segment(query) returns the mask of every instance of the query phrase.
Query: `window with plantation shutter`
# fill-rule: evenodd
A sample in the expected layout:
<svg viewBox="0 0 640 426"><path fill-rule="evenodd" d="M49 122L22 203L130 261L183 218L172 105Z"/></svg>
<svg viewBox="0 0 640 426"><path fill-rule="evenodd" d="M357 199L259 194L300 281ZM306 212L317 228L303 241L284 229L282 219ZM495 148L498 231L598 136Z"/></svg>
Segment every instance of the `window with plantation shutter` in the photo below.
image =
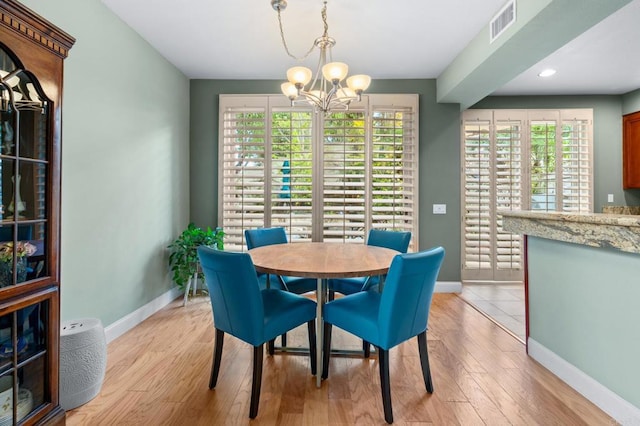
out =
<svg viewBox="0 0 640 426"><path fill-rule="evenodd" d="M415 109L406 107L380 107L374 107L372 122L372 193L371 199L372 221L374 227L392 224L394 229L402 231L412 231L416 226L417 216L415 212L418 203L417 190L418 174L417 137L415 133ZM412 247L417 250L417 246Z"/></svg>
<svg viewBox="0 0 640 426"><path fill-rule="evenodd" d="M262 96L220 95L220 206L219 210L220 222L226 233L225 249L239 251L245 248L243 231L250 228L280 226L286 229L290 241L327 241L363 243L370 228L411 231L413 235L410 250L417 250L418 139L417 134L417 95L368 95L360 102L351 104L348 111L336 111L325 115L316 113L311 109L291 108L283 96Z"/></svg>
<svg viewBox="0 0 640 426"><path fill-rule="evenodd" d="M228 105L221 111L220 122L225 143L220 145L219 181L221 198L219 204L223 220L222 225L226 234L225 246L231 248L243 247L243 229L265 226L265 189L268 153L267 152L267 104L260 99L247 98L237 105Z"/></svg>
<svg viewBox="0 0 640 426"><path fill-rule="evenodd" d="M371 194L367 189L367 171L366 116L365 111L348 111L344 112L334 112L324 119L323 156L323 228L322 233L323 241L332 241L347 242L356 241L362 243L365 238L365 232L367 228L366 201Z"/></svg>
<svg viewBox="0 0 640 426"><path fill-rule="evenodd" d="M462 123L462 215L462 281L520 281L522 272L522 237L503 231L501 210L524 210L592 212L592 110L469 110L464 112Z"/></svg>
<svg viewBox="0 0 640 426"><path fill-rule="evenodd" d="M312 222L313 218L312 191L313 172L312 165L313 156L312 131L312 111L292 111L288 109L273 109L271 116L271 155L272 159L271 172L271 196L268 203L270 214L270 226L284 227L289 230L289 239L299 241L312 241Z"/></svg>

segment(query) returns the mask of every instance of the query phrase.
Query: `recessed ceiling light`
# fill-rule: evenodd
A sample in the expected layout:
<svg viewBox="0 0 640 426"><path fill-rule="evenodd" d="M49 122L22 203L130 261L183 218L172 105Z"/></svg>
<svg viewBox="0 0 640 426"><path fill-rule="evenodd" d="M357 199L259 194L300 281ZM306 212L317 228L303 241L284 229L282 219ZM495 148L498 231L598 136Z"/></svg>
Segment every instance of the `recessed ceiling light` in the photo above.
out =
<svg viewBox="0 0 640 426"><path fill-rule="evenodd" d="M539 77L549 77L555 74L557 70L553 69L545 69L538 74Z"/></svg>

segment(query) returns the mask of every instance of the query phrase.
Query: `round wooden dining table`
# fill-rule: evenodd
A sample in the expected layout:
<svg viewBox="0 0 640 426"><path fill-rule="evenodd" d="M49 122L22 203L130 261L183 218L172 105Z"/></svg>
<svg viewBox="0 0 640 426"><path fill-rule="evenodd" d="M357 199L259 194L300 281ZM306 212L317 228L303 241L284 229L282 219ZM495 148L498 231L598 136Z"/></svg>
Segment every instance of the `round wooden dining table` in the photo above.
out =
<svg viewBox="0 0 640 426"><path fill-rule="evenodd" d="M321 386L323 334L322 309L325 302L327 289L327 279L333 278L362 277L386 274L393 259L399 252L391 249L363 244L353 244L322 242L304 242L298 243L278 244L263 246L248 250L257 271L269 274L298 277L317 278L316 297L317 301L316 336L317 348L317 387Z"/></svg>

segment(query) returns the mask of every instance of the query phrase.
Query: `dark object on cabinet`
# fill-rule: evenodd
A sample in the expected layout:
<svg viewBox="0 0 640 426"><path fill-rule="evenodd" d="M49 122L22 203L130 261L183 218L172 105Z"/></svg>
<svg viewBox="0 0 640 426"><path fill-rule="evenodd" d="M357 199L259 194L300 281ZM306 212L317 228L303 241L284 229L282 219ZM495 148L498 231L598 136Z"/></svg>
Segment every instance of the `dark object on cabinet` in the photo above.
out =
<svg viewBox="0 0 640 426"><path fill-rule="evenodd" d="M623 189L629 189L640 188L640 111L623 116Z"/></svg>
<svg viewBox="0 0 640 426"><path fill-rule="evenodd" d="M16 1L0 0L0 236L0 267L2 271L0 287L0 395L4 404L0 407L0 424L65 424L65 414L59 403L60 283L60 232L61 122L63 74L63 62L76 40Z"/></svg>

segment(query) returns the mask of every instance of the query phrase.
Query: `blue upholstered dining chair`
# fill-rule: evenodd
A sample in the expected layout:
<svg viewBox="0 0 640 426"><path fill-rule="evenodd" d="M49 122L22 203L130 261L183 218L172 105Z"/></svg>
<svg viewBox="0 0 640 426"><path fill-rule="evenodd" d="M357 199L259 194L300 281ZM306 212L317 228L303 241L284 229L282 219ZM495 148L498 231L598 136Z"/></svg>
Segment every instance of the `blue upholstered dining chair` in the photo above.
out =
<svg viewBox="0 0 640 426"><path fill-rule="evenodd" d="M276 244L287 244L288 242L285 229L281 227L275 227L271 228L264 228L245 230L245 238L248 250L259 247ZM271 287L280 288L297 294L301 294L313 291L316 291L317 283L315 278L293 277L270 275L269 279ZM258 273L261 287L266 287L267 274L262 273Z"/></svg>
<svg viewBox="0 0 640 426"><path fill-rule="evenodd" d="M219 372L225 332L253 346L253 375L249 418L255 418L258 411L262 374L264 343L306 322L308 327L311 369L312 374L316 374L315 325L316 303L308 298L278 289L260 289L255 268L249 254L243 253L220 251L203 246L197 249L211 300L215 333L215 344L209 389L215 388Z"/></svg>
<svg viewBox="0 0 640 426"><path fill-rule="evenodd" d="M334 300L336 292L347 295L367 290L375 290L379 287L380 279L379 275L370 277L337 278L328 280L329 300ZM411 232L390 231L386 230L371 229L368 234L367 245L387 248L395 250L401 253L406 253L410 244L411 236ZM370 357L370 345L365 341L363 341L363 353L365 358Z"/></svg>
<svg viewBox="0 0 640 426"><path fill-rule="evenodd" d="M378 352L382 395L385 419L389 423L393 422L389 375L389 350L402 342L417 336L418 345L423 377L427 392L432 393L433 389L428 357L426 331L430 307L436 281L445 253L442 246L428 250L414 253L396 255L390 267L382 292L367 291L355 293L326 303L323 310L324 330L323 369L323 378L328 378L332 326L336 326L373 344Z"/></svg>
<svg viewBox="0 0 640 426"><path fill-rule="evenodd" d="M406 253L408 249L411 238L411 232L390 231L384 230L371 229L368 234L367 245L387 248L395 250L401 253ZM353 278L342 278L330 279L328 282L328 287L330 294L330 300L333 300L333 293L338 292L347 295L373 288L379 284L379 277L357 277Z"/></svg>
<svg viewBox="0 0 640 426"><path fill-rule="evenodd" d="M269 287L282 289L296 294L300 294L315 291L317 287L317 283L316 279L310 278L281 276L258 273L258 276L261 288L266 288L267 279L271 285ZM287 244L288 242L285 229L281 227L275 227L271 228L262 228L245 230L245 238L248 250L259 247L276 244ZM281 336L281 343L283 347L287 345L286 333ZM269 352L272 356L274 352L274 346L272 341L269 345Z"/></svg>

